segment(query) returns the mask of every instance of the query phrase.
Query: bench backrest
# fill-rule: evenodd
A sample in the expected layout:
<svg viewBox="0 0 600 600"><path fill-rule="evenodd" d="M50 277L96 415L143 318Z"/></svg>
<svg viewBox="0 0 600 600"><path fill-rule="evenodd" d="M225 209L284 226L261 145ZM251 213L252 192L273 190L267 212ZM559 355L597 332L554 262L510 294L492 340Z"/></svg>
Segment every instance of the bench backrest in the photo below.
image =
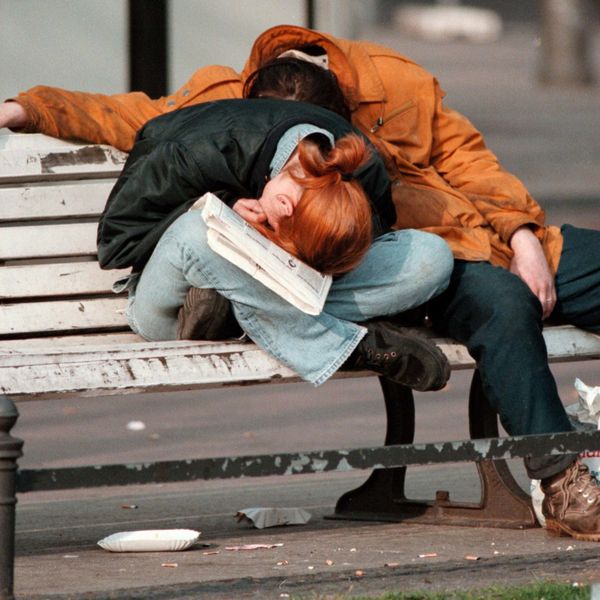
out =
<svg viewBox="0 0 600 600"><path fill-rule="evenodd" d="M123 310L125 298L112 294L111 285L120 272L100 270L96 257L96 230L98 218L105 205L109 193L128 155L109 147L72 144L41 135L14 135L0 135L0 339L72 335L81 333L127 331Z"/></svg>

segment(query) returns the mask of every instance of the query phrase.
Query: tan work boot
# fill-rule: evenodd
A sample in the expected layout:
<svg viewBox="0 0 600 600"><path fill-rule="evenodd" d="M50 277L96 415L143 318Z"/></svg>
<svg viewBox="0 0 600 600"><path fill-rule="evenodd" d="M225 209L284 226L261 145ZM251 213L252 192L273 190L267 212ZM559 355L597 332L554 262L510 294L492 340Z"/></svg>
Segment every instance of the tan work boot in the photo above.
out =
<svg viewBox="0 0 600 600"><path fill-rule="evenodd" d="M541 487L545 495L542 505L542 511L546 520L546 527L549 533L560 536L569 536L581 541L600 541L600 488L597 481L590 473L588 468L578 459L566 469L553 477L542 480Z"/></svg>
<svg viewBox="0 0 600 600"><path fill-rule="evenodd" d="M213 289L192 288L190 288L178 313L177 332L177 339L204 340L221 340L242 335L242 331L234 318L229 301Z"/></svg>

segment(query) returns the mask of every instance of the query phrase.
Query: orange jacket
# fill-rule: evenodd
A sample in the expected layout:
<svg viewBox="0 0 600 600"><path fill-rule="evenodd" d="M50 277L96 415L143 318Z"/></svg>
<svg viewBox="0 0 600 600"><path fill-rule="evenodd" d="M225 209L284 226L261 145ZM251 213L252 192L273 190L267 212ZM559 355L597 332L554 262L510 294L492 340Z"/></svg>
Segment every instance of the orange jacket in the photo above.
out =
<svg viewBox="0 0 600 600"><path fill-rule="evenodd" d="M198 69L187 83L172 95L154 100L139 92L111 96L67 91L39 85L14 99L26 108L30 119L26 131L38 131L54 136L111 144L123 150L131 149L137 130L150 118L179 108L217 99L241 97L244 80L258 65L288 49L305 44L317 44L326 49L331 70L336 74L351 106L353 123L368 135L383 155L392 180L399 228L418 228L439 234L448 242L457 258L476 261L485 260L506 268L512 256L508 243L515 230L522 225L529 225L541 241L551 269L556 272L562 246L562 238L557 227L544 227L544 213L517 178L503 170L494 154L487 149L481 135L466 118L443 104L444 93L434 77L409 59L389 49L369 42L344 40L296 26L281 25L267 30L255 42L248 61L240 75L229 67L211 66Z"/></svg>

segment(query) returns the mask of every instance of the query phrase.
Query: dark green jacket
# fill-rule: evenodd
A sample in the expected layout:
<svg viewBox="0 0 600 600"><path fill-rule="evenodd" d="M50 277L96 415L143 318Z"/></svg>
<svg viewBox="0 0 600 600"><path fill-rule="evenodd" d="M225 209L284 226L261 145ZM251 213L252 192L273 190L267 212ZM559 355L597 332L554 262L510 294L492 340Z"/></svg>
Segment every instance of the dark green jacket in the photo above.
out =
<svg viewBox="0 0 600 600"><path fill-rule="evenodd" d="M160 116L147 123L139 133L122 173L110 194L98 228L98 257L102 268L131 268L138 272L145 265L158 241L169 225L207 191L213 192L231 205L240 197L259 198L269 175L269 166L280 138L287 129L299 123L311 123L331 132L336 139L350 133L359 133L348 122L336 114L314 105L292 101L261 100L224 100L190 107ZM390 182L381 159L373 149L372 159L354 173L371 201L375 237L389 229L395 220L395 210L391 199Z"/></svg>

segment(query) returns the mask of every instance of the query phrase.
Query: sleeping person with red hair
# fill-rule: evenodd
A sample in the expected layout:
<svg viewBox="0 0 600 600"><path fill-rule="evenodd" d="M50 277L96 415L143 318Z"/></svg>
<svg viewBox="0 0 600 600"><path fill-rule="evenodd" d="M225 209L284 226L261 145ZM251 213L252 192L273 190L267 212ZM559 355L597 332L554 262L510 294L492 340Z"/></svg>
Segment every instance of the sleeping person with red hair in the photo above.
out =
<svg viewBox="0 0 600 600"><path fill-rule="evenodd" d="M389 181L382 159L363 136L348 121L332 111L304 102L263 99L259 100L223 100L187 108L155 118L141 129L124 169L110 195L98 228L98 256L102 268L132 268L132 273L117 289L129 289L128 318L132 329L148 340L222 338L223 329L213 323L205 331L183 332L177 318L191 289L204 298L200 303L217 316L225 313L216 306L222 301L230 305L237 324L257 344L304 379L319 386L340 368L369 369L418 390L440 389L450 374L445 356L429 340L384 321L372 320L403 312L422 304L446 288L453 262L449 248L439 236L413 230L389 231L396 219ZM199 196L212 191L267 237L314 268L335 277L322 312L317 317L300 311L207 246L207 228L199 211L189 210Z"/></svg>

